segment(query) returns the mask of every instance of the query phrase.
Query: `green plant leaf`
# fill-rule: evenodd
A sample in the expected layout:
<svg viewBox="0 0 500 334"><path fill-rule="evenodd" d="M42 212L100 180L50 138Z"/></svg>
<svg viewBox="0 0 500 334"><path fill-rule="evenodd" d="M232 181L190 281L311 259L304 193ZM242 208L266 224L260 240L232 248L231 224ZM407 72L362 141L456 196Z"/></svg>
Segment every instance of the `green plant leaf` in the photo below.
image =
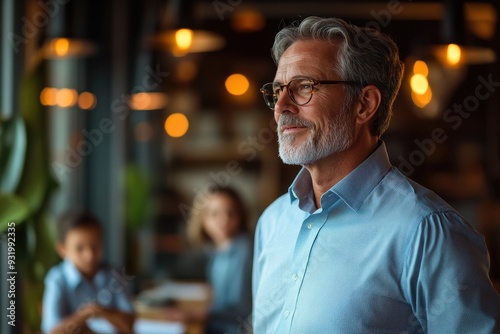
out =
<svg viewBox="0 0 500 334"><path fill-rule="evenodd" d="M46 208L35 217L34 228L36 235L36 247L35 251L38 264L33 273L35 278L42 281L49 268L57 263L58 258L55 250L56 236L56 232L54 219L48 214Z"/></svg>
<svg viewBox="0 0 500 334"><path fill-rule="evenodd" d="M10 222L14 222L18 225L24 222L28 217L30 213L29 207L24 200L20 197L12 194L8 194L0 193L0 233L6 231Z"/></svg>
<svg viewBox="0 0 500 334"><path fill-rule="evenodd" d="M27 148L26 149L26 162L24 165L23 173L16 192L20 196L24 198L29 207L32 214L36 214L49 196L53 186L49 161L50 156L47 141L47 135L46 114L41 105L38 97L43 86L43 73L41 68L27 74L21 79L20 100L20 110L26 125Z"/></svg>
<svg viewBox="0 0 500 334"><path fill-rule="evenodd" d="M22 289L19 291L22 293L23 307L23 324L25 328L25 333L40 333L41 317L41 301L43 297L43 293L44 287L43 281L35 280L20 276L22 277L21 281ZM36 263L33 265L36 266Z"/></svg>
<svg viewBox="0 0 500 334"><path fill-rule="evenodd" d="M150 194L150 182L149 177L139 166L131 164L125 167L123 178L124 180L125 202L125 222L128 227L134 230L136 230L143 226L144 223L147 219L150 212L150 202L149 198Z"/></svg>
<svg viewBox="0 0 500 334"><path fill-rule="evenodd" d="M0 191L6 193L14 193L18 186L22 173L25 160L27 143L25 123L20 115L17 115L1 123L0 124Z"/></svg>

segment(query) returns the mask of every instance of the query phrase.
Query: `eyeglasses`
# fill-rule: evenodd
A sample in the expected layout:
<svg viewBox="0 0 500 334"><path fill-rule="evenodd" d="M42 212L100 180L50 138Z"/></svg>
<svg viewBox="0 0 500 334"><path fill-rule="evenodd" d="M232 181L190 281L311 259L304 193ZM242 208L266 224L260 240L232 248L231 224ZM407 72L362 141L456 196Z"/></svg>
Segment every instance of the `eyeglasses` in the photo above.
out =
<svg viewBox="0 0 500 334"><path fill-rule="evenodd" d="M281 84L277 82L273 82L264 84L260 91L263 95L264 100L267 106L274 111L276 103L286 87L290 98L293 102L299 106L302 106L308 103L311 99L315 90L314 87L321 84L344 84L359 85L361 84L353 81L325 80L316 80L308 78L296 78L291 80L288 84Z"/></svg>

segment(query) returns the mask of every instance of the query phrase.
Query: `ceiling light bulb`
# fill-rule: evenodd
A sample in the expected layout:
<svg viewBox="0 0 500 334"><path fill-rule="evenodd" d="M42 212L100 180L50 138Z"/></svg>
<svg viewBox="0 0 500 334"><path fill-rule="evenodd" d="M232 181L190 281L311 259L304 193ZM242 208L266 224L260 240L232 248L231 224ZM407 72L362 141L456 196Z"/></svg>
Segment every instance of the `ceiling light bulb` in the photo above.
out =
<svg viewBox="0 0 500 334"><path fill-rule="evenodd" d="M447 48L447 60L450 65L456 65L460 62L461 56L461 50L459 46L455 44L449 44Z"/></svg>
<svg viewBox="0 0 500 334"><path fill-rule="evenodd" d="M193 32L192 30L183 28L184 29L180 29L175 32L175 40L177 47L181 50L185 50L189 49L192 44L193 38Z"/></svg>

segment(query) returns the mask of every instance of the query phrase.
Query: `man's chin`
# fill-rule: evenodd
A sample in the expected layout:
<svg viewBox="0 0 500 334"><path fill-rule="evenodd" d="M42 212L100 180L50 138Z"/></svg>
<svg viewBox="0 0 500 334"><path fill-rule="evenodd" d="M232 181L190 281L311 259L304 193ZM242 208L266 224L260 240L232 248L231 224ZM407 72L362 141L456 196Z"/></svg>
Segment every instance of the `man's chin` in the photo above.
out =
<svg viewBox="0 0 500 334"><path fill-rule="evenodd" d="M279 156L284 164L293 165L303 165L305 160L303 154L300 154L301 148L297 148L292 146L293 145L284 145L280 143L279 152Z"/></svg>
<svg viewBox="0 0 500 334"><path fill-rule="evenodd" d="M284 154L280 152L279 156L284 164L291 165L306 165L311 163L313 163L304 157L296 154L294 155L288 154Z"/></svg>
<svg viewBox="0 0 500 334"><path fill-rule="evenodd" d="M299 163L295 161L290 160L286 160L282 158L283 159L281 159L284 164L289 165L298 165L302 166L304 164L300 163Z"/></svg>

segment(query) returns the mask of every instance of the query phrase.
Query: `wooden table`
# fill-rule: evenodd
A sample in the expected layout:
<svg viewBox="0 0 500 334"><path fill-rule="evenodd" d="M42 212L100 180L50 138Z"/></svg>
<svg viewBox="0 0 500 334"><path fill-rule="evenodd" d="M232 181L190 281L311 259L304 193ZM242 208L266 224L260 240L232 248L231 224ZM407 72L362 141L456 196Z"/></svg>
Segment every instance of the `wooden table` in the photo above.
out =
<svg viewBox="0 0 500 334"><path fill-rule="evenodd" d="M209 284L202 282L164 282L144 291L137 297L148 295L160 298L170 298L175 300L175 307L180 310L198 313L206 312L210 304L211 298L211 290ZM169 317L169 311L173 307L167 307L149 306L139 300L142 298L137 298L134 302L135 309L139 318L155 320L174 321L176 320ZM190 319L183 322L186 327L186 334L203 334L205 330L205 321L198 319ZM198 295L201 291L204 295Z"/></svg>

